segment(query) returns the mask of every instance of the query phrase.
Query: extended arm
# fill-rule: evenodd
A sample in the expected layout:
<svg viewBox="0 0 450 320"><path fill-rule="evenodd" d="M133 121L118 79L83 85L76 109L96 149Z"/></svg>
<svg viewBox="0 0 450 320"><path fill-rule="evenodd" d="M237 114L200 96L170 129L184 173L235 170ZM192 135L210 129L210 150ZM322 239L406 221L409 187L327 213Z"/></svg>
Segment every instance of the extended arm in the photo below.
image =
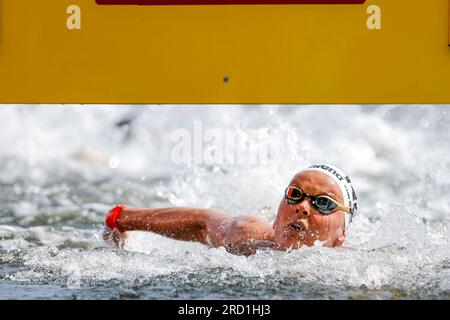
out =
<svg viewBox="0 0 450 320"><path fill-rule="evenodd" d="M108 213L107 224L111 229L116 228L122 232L135 230L150 231L176 240L195 241L214 247L222 245L222 240L227 222L232 218L227 214L217 211L205 209L176 208L144 209L125 206L121 208L115 219L111 217L113 210L117 210L118 206Z"/></svg>
<svg viewBox="0 0 450 320"><path fill-rule="evenodd" d="M222 212L208 209L178 208L145 209L119 206L109 212L106 219L106 223L109 228L104 235L105 240L112 240L118 247L121 239L120 232L137 230L150 231L176 240L195 241L213 247L224 246L228 252L240 255L250 255L263 248L277 249L273 240L273 231L272 226L262 219L254 216L247 216L233 217Z"/></svg>

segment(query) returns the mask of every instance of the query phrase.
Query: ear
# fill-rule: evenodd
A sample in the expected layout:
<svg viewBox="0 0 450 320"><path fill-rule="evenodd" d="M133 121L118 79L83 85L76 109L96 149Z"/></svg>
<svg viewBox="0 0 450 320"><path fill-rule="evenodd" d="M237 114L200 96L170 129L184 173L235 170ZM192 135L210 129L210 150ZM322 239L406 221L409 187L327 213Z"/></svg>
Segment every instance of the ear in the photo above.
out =
<svg viewBox="0 0 450 320"><path fill-rule="evenodd" d="M344 228L342 235L339 236L335 241L333 245L335 247L341 246L342 245L346 238L346 229Z"/></svg>

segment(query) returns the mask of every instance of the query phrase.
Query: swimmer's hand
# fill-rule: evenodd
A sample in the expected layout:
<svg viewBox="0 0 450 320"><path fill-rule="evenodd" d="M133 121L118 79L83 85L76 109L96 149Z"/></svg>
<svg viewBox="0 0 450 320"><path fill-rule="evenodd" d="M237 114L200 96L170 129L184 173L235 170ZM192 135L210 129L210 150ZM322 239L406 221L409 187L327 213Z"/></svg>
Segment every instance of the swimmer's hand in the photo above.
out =
<svg viewBox="0 0 450 320"><path fill-rule="evenodd" d="M103 239L110 244L113 248L123 248L123 242L124 238L121 231L123 231L118 225L118 218L122 211L124 207L120 205L113 208L107 213L105 221L105 228L103 234Z"/></svg>
<svg viewBox="0 0 450 320"><path fill-rule="evenodd" d="M103 232L103 238L111 247L116 248L122 248L123 244L123 239L122 239L120 231L116 229L111 229L107 226L105 226L105 228Z"/></svg>

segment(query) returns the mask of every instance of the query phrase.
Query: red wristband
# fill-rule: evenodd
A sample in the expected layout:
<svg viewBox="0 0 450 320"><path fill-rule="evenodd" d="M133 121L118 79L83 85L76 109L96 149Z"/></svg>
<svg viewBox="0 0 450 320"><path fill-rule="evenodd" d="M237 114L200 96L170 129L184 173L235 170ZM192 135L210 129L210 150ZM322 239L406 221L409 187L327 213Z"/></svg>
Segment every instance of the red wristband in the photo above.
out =
<svg viewBox="0 0 450 320"><path fill-rule="evenodd" d="M125 231L124 230L118 226L117 220L119 215L122 211L124 207L123 205L118 205L110 210L107 215L106 217L105 224L111 229L116 229L120 231L121 232Z"/></svg>

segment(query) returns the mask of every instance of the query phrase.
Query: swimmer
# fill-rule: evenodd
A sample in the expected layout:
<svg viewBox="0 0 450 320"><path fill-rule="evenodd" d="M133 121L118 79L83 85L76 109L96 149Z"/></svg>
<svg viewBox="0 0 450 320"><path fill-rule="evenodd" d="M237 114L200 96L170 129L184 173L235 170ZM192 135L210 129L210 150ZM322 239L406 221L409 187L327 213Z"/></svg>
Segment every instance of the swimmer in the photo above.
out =
<svg viewBox="0 0 450 320"><path fill-rule="evenodd" d="M294 175L285 191L285 194L279 206L277 217L272 224L257 216L247 215L235 217L219 211L210 209L178 208L147 209L124 206L117 206L109 211L106 217L106 225L103 238L116 246L120 246L122 232L138 230L153 232L173 239L198 242L214 248L223 247L230 253L238 255L250 255L261 249L269 249L285 251L298 249L302 246L313 246L317 240L322 242L324 246L331 247L341 246L345 239L348 226L357 210L357 198L349 177L336 167L323 165L314 165Z"/></svg>

